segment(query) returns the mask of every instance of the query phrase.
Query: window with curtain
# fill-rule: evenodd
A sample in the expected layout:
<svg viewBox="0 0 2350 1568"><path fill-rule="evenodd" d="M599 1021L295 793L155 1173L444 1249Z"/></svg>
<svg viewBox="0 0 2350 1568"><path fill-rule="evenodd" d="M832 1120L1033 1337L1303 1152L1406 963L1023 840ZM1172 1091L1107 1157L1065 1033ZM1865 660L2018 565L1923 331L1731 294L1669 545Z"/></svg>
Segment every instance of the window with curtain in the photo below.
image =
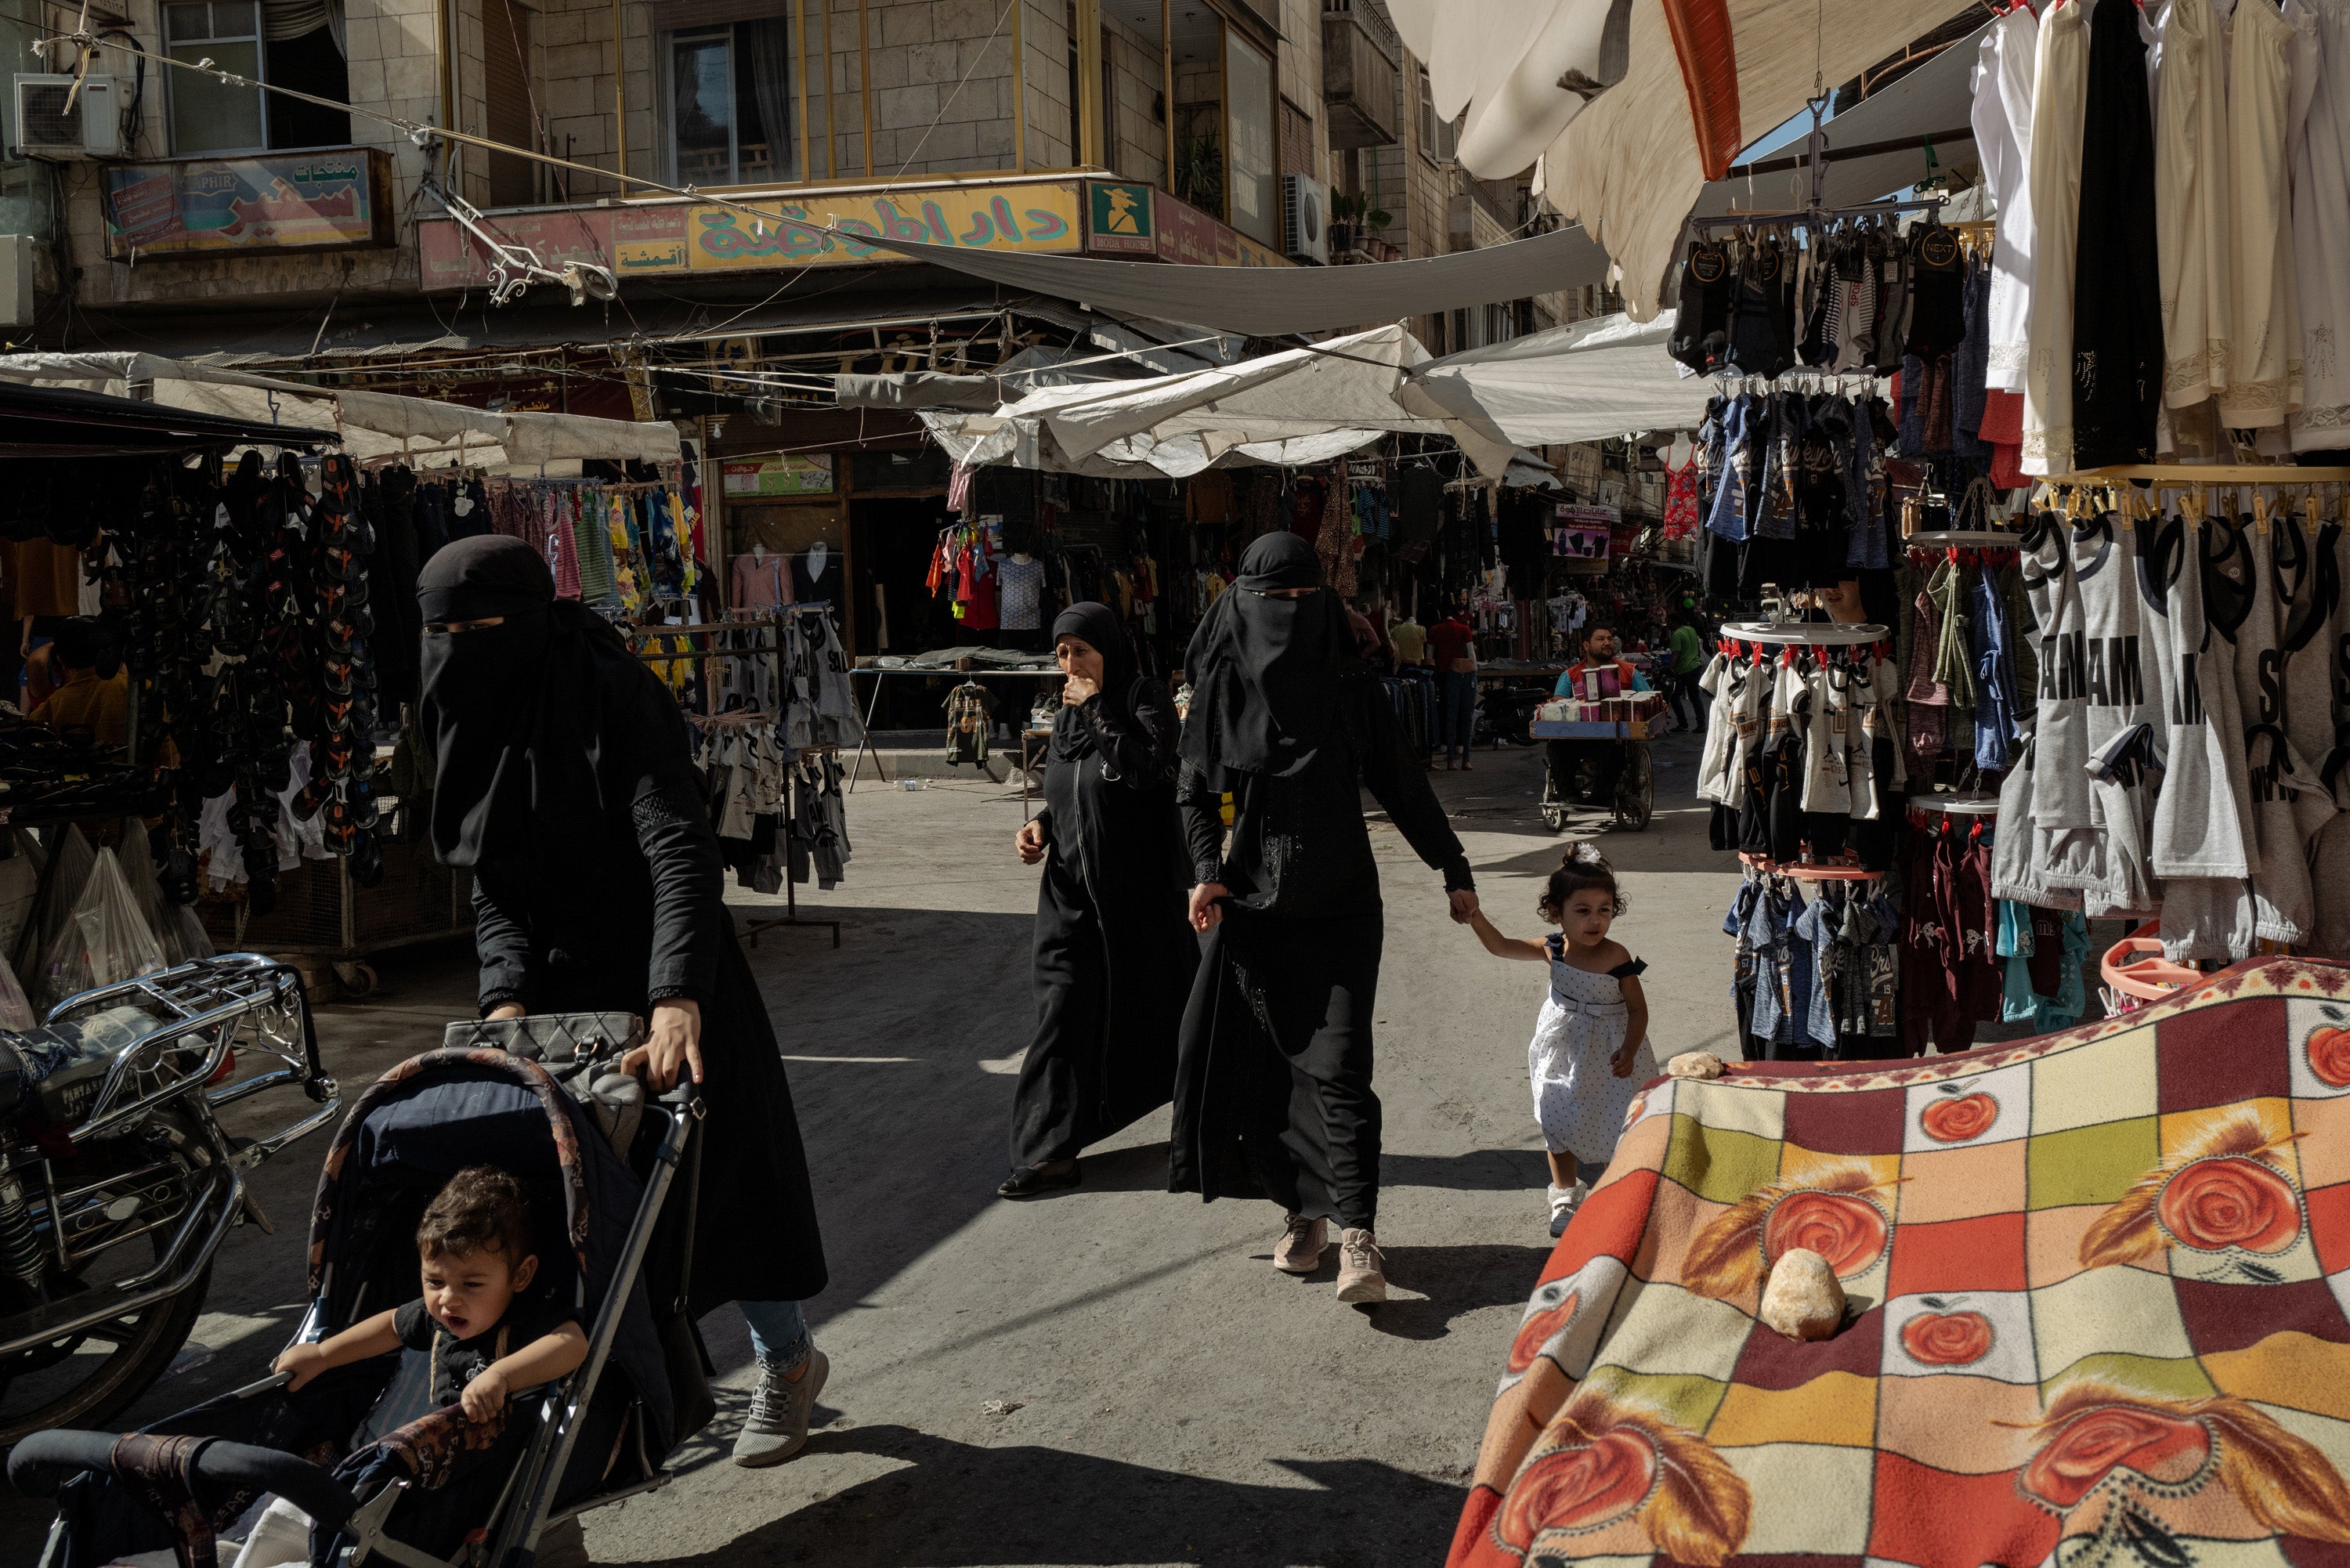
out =
<svg viewBox="0 0 2350 1568"><path fill-rule="evenodd" d="M680 184L715 185L781 182L800 178L796 142L796 90L786 21L780 16L681 28L663 35L671 179Z"/></svg>
<svg viewBox="0 0 2350 1568"><path fill-rule="evenodd" d="M1459 122L1440 119L1435 113L1430 73L1422 67L1418 73L1419 93L1419 148L1423 154L1439 162L1450 161L1456 157Z"/></svg>
<svg viewBox="0 0 2350 1568"><path fill-rule="evenodd" d="M1244 41L1234 28L1225 28L1229 222L1236 230L1268 244L1279 244L1280 211L1273 66L1267 56Z"/></svg>
<svg viewBox="0 0 2350 1568"><path fill-rule="evenodd" d="M217 67L254 80L274 83L340 102L348 99L342 0L212 0L208 3L173 3L163 6L166 53L192 64L209 57ZM233 87L192 71L172 71L167 83L172 151L180 155L287 150L348 145L350 140L349 115L259 89Z"/></svg>

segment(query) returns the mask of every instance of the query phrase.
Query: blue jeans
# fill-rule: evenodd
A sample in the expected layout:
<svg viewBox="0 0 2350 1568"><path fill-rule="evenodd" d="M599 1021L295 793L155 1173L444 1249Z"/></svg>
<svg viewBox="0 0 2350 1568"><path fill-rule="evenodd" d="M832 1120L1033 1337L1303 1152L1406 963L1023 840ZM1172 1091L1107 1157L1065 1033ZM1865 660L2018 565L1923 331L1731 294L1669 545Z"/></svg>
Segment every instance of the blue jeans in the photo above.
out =
<svg viewBox="0 0 2350 1568"><path fill-rule="evenodd" d="M1467 761L1474 737L1479 682L1474 672L1447 672L1440 676L1442 711L1440 726L1440 737L1448 764L1455 760L1456 749L1460 760Z"/></svg>
<svg viewBox="0 0 2350 1568"><path fill-rule="evenodd" d="M746 1321L754 1348L761 1361L788 1368L802 1359L810 1350L811 1340L799 1302L756 1302L743 1301L737 1303Z"/></svg>

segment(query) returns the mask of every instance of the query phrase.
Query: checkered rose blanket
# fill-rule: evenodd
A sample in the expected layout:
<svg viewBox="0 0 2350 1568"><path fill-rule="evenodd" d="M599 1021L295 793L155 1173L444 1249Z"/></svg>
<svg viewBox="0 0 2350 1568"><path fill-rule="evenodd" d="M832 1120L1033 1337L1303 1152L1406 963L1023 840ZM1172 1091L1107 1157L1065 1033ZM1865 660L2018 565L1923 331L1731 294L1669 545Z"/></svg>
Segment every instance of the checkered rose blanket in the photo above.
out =
<svg viewBox="0 0 2350 1568"><path fill-rule="evenodd" d="M1807 1568L2336 1567L2350 1557L2350 966L2273 958L2237 966L2184 999L2015 1045L1912 1063L1743 1066L1719 1082L1658 1081L1635 1102L1610 1168L1558 1244L1515 1334L1450 1560L1453 1568L1766 1563ZM1840 1333L1812 1345L1788 1341L1755 1319L1772 1261L1795 1246L1820 1252L1840 1275L1851 1305Z"/></svg>

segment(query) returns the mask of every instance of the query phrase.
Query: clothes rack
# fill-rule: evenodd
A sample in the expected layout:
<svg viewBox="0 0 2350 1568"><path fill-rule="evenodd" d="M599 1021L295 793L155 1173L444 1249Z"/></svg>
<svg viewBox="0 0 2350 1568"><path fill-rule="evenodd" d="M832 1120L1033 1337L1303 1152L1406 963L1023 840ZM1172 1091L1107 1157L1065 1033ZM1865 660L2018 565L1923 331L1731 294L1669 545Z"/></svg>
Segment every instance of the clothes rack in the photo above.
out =
<svg viewBox="0 0 2350 1568"><path fill-rule="evenodd" d="M2173 464L2157 463L2107 467L2047 477L2037 482L2051 488L2126 482L2146 484L2159 491L2233 485L2291 486L2350 482L2350 466Z"/></svg>
<svg viewBox="0 0 2350 1568"><path fill-rule="evenodd" d="M1773 862L1763 857L1742 853L1739 857L1742 865L1758 875L1783 877L1800 881L1850 881L1880 880L1889 874L1886 871L1871 869L1850 864L1791 862Z"/></svg>
<svg viewBox="0 0 2350 1568"><path fill-rule="evenodd" d="M1721 625L1720 635L1724 639L1779 646L1856 646L1885 641L1893 636L1888 628L1872 623L1843 624L1828 622L1776 621L1744 623L1731 622Z"/></svg>
<svg viewBox="0 0 2350 1568"><path fill-rule="evenodd" d="M748 648L709 648L694 650L634 654L639 661L650 663L747 659L764 655L774 659L777 694L783 692L788 673L783 661L782 616L771 613L713 623L638 627L627 634L632 642L675 637L710 637L714 634L766 628L777 633L766 645ZM782 879L786 898L785 916L754 921L737 929L754 948L759 932L783 926L829 927L835 950L842 946L839 919L802 919L797 913L795 885L787 865ZM781 711L737 710L721 713L685 713L686 722L701 729L745 728L756 723L780 723ZM787 844L797 823L795 790L785 788L780 826ZM796 755L836 753L837 748L828 742L795 748ZM712 700L711 682L705 678L702 686L704 703ZM787 612L802 607L779 607Z"/></svg>
<svg viewBox="0 0 2350 1568"><path fill-rule="evenodd" d="M1996 817L2001 804L1996 796L1944 796L1920 795L1908 798L1907 804L1911 810L1925 812L1941 812L1946 814Z"/></svg>
<svg viewBox="0 0 2350 1568"><path fill-rule="evenodd" d="M783 880L787 900L785 916L751 921L739 929L738 934L747 939L749 946L755 947L761 932L780 927L829 927L834 949L841 947L841 921L836 919L802 919L796 912L795 881L787 867ZM796 789L785 789L782 831L789 836L798 819L796 814ZM799 748L799 754L837 754L837 746L826 743Z"/></svg>

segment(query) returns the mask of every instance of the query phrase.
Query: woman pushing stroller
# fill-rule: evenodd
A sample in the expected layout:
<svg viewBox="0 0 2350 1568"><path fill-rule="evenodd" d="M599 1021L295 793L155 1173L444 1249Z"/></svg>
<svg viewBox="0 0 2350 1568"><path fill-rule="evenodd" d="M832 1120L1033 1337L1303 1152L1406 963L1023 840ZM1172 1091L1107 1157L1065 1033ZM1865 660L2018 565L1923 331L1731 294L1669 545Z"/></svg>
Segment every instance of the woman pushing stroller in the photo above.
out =
<svg viewBox="0 0 2350 1568"><path fill-rule="evenodd" d="M693 772L684 722L672 698L603 619L578 604L557 602L547 563L523 541L487 535L452 543L428 561L418 581L423 635L421 720L438 752L431 830L441 860L473 870L481 1008L491 1019L556 1011L649 1014L650 1038L621 1064L664 1092L687 1074L705 1089L702 1187L723 1197L729 1222L692 1226L687 1305L696 1317L730 1300L741 1305L760 1365L751 1411L733 1451L740 1465L775 1464L800 1450L829 1363L813 1345L798 1303L823 1289L827 1275L802 1143L772 1024L722 900L723 866Z"/></svg>

